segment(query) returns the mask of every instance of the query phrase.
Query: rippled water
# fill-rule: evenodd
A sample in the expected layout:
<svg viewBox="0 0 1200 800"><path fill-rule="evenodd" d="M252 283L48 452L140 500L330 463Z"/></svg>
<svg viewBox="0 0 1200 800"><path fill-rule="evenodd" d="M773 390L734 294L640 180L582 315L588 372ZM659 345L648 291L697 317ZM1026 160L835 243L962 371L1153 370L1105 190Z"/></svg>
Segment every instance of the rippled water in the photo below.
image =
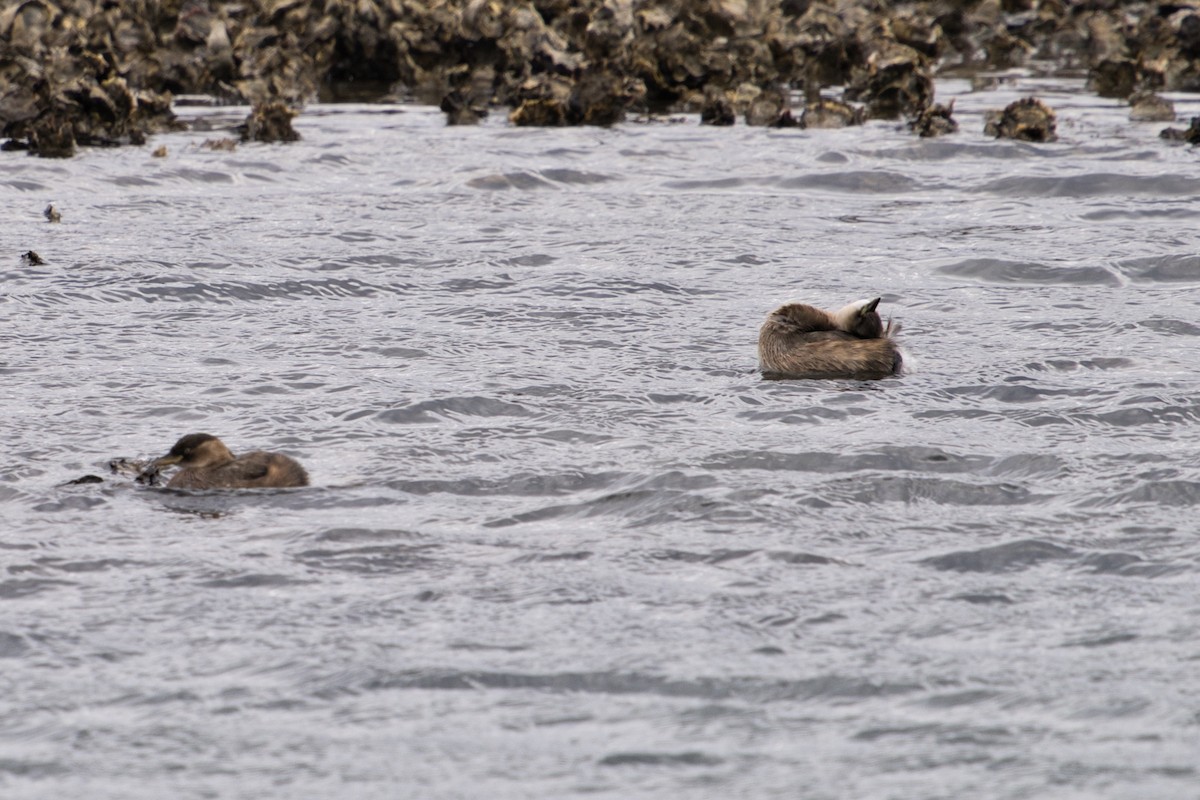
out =
<svg viewBox="0 0 1200 800"><path fill-rule="evenodd" d="M65 163L1 153L4 450L0 451L0 792L10 797L417 797L1194 798L1200 785L1200 624L1198 307L1200 182L1196 150L1158 141L1159 124L1127 122L1125 109L1065 81L971 92L966 83L939 83L941 97L957 97L958 136L922 142L884 122L853 131L779 131L658 123L595 129L446 128L434 109L316 105L297 121L302 143L210 152L198 131L160 137L165 160L144 149L93 150ZM754 371L756 326L787 299L833 306L875 294L903 326L910 372L882 382L763 382ZM298 491L192 494L146 489L105 471L112 456L153 457L192 431L218 433L235 449L282 449L307 465L315 487ZM1033 90L1059 110L1059 144L1033 145L984 139L981 114ZM61 486L86 472L106 475L104 485ZM1180 118L1200 112L1200 99L1177 96ZM190 111L219 125L245 112ZM64 213L58 226L40 217L48 200ZM24 267L17 256L32 248L49 263Z"/></svg>

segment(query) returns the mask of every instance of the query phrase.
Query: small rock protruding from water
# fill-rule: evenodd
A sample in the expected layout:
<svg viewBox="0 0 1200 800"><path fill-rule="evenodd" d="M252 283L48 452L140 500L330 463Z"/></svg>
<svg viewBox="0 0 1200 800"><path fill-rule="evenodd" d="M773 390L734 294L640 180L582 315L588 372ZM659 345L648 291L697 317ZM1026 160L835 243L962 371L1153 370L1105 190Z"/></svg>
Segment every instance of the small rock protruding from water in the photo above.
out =
<svg viewBox="0 0 1200 800"><path fill-rule="evenodd" d="M83 485L101 483L105 482L102 477L92 474L87 474L78 478L64 482L60 486Z"/></svg>
<svg viewBox="0 0 1200 800"><path fill-rule="evenodd" d="M242 141L255 141L267 143L299 141L300 135L293 129L292 120L299 113L282 101L277 99L264 101L253 105L251 113L243 124L237 127Z"/></svg>
<svg viewBox="0 0 1200 800"><path fill-rule="evenodd" d="M851 71L854 76L846 91L846 98L864 104L867 116L873 118L894 119L917 112L931 103L934 93L932 77L927 58L915 49L889 39L881 39L874 42L864 67L858 67Z"/></svg>
<svg viewBox="0 0 1200 800"><path fill-rule="evenodd" d="M643 81L623 76L620 72L603 67L593 67L585 70L576 82L567 100L567 121L571 124L610 126L623 121L628 107L646 95Z"/></svg>
<svg viewBox="0 0 1200 800"><path fill-rule="evenodd" d="M157 158L163 158L167 157L168 153L168 149L165 145L161 145L151 152L152 157Z"/></svg>
<svg viewBox="0 0 1200 800"><path fill-rule="evenodd" d="M28 266L36 266L45 265L46 263L37 252L31 250L21 255L22 263Z"/></svg>
<svg viewBox="0 0 1200 800"><path fill-rule="evenodd" d="M49 223L57 223L61 222L61 214L51 202L45 207L43 214Z"/></svg>
<svg viewBox="0 0 1200 800"><path fill-rule="evenodd" d="M700 122L704 125L723 126L733 126L737 120L732 100L725 92L710 88L705 94L701 112Z"/></svg>
<svg viewBox="0 0 1200 800"><path fill-rule="evenodd" d="M1175 141L1186 142L1193 145L1200 144L1200 116L1192 118L1187 129L1167 128L1163 129L1160 133L1160 138L1169 141Z"/></svg>
<svg viewBox="0 0 1200 800"><path fill-rule="evenodd" d="M225 137L223 138L207 139L200 144L200 148L216 152L220 151L231 152L236 151L239 142L233 138Z"/></svg>
<svg viewBox="0 0 1200 800"><path fill-rule="evenodd" d="M1056 116L1052 109L1036 98L1028 97L1011 103L1002 111L987 111L984 133L997 138L1008 138L1025 141L1043 143L1056 141Z"/></svg>
<svg viewBox="0 0 1200 800"><path fill-rule="evenodd" d="M799 123L792 116L788 107L788 93L783 89L775 87L759 90L755 86L755 91L745 102L744 118L747 125L754 126L781 127L788 127Z"/></svg>
<svg viewBox="0 0 1200 800"><path fill-rule="evenodd" d="M860 125L865 121L866 115L864 110L841 101L827 98L818 98L815 102L807 104L802 114L800 122L803 127L832 129Z"/></svg>
<svg viewBox="0 0 1200 800"><path fill-rule="evenodd" d="M1129 115L1130 121L1138 121L1173 122L1176 116L1174 107L1172 103L1151 91L1142 91L1134 94L1129 100L1131 108Z"/></svg>
<svg viewBox="0 0 1200 800"><path fill-rule="evenodd" d="M923 138L930 138L956 132L959 124L952 117L954 104L953 99L948 105L933 104L923 109L908 122L908 128Z"/></svg>

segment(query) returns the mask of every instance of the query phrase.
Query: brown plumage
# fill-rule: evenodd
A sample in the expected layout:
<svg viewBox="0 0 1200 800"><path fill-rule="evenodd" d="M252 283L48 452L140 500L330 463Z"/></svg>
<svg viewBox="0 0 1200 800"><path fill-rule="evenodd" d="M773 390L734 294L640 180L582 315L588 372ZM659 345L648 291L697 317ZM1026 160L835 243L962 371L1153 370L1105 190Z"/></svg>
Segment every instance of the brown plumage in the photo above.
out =
<svg viewBox="0 0 1200 800"><path fill-rule="evenodd" d="M876 310L881 298L849 304L834 313L803 304L786 304L771 313L760 329L759 342L760 367L765 378L838 378L864 380L880 379L898 373L902 364L902 357L893 337L900 329L889 321L885 326Z"/></svg>
<svg viewBox="0 0 1200 800"><path fill-rule="evenodd" d="M274 488L308 486L308 474L298 462L282 454L257 451L237 457L216 437L208 434L200 433L186 435L177 441L168 454L151 463L152 468L178 464L182 467L167 484L167 488L192 489L245 488Z"/></svg>

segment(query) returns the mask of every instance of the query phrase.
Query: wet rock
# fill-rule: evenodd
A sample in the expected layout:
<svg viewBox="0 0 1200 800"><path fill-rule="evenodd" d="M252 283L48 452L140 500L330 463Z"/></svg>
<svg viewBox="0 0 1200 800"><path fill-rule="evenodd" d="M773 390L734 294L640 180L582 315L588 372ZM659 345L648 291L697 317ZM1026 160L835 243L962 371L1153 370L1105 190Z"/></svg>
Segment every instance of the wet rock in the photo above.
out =
<svg viewBox="0 0 1200 800"><path fill-rule="evenodd" d="M1176 116L1173 104L1169 101L1152 92L1144 91L1133 95L1129 101L1131 108L1129 115L1130 121L1174 121Z"/></svg>
<svg viewBox="0 0 1200 800"><path fill-rule="evenodd" d="M267 143L299 141L300 135L293 129L291 121L299 113L280 100L272 100L259 103L253 106L252 111L245 122L237 128L242 141L254 141Z"/></svg>
<svg viewBox="0 0 1200 800"><path fill-rule="evenodd" d="M22 255L22 263L28 266L34 266L45 265L46 263L37 252L30 250Z"/></svg>
<svg viewBox="0 0 1200 800"><path fill-rule="evenodd" d="M997 138L1005 138L1042 143L1056 141L1056 119L1053 110L1035 98L1031 97L1013 102L1002 111L989 111L986 116L984 133Z"/></svg>
<svg viewBox="0 0 1200 800"><path fill-rule="evenodd" d="M831 99L821 98L814 103L806 105L801 117L801 126L808 128L841 128L864 124L866 117L865 112L861 109L841 101Z"/></svg>
<svg viewBox="0 0 1200 800"><path fill-rule="evenodd" d="M520 126L561 126L567 124L567 106L573 88L570 82L564 78L552 76L542 76L526 81L521 88L519 103L509 116L510 123Z"/></svg>
<svg viewBox="0 0 1200 800"><path fill-rule="evenodd" d="M1089 73L1088 86L1101 97L1127 98L1134 92L1139 76L1137 65L1132 59L1124 58L1105 59L1092 67Z"/></svg>
<svg viewBox="0 0 1200 800"><path fill-rule="evenodd" d="M568 98L566 119L571 124L610 126L624 120L627 109L636 101L645 95L645 87L640 80L626 78L616 71L606 68L594 68L585 71L576 82Z"/></svg>
<svg viewBox="0 0 1200 800"><path fill-rule="evenodd" d="M704 103L701 110L700 120L701 124L717 126L733 126L736 121L736 115L732 98L727 93L717 90L710 90L705 93Z"/></svg>
<svg viewBox="0 0 1200 800"><path fill-rule="evenodd" d="M770 123L768 127L777 128L805 128L803 120L794 116L790 109L784 109L776 120Z"/></svg>
<svg viewBox="0 0 1200 800"><path fill-rule="evenodd" d="M751 91L741 89L738 94L746 98L739 101L744 108L744 119L748 126L788 127L798 125L798 121L793 118L790 111L788 92L777 86L763 90L756 87L748 87Z"/></svg>
<svg viewBox="0 0 1200 800"><path fill-rule="evenodd" d="M928 61L922 54L912 48L887 39L879 39L872 46L864 67L858 67L853 72L853 78L845 93L846 99L864 104L867 116L873 118L892 119L916 113L930 104L933 97L933 83Z"/></svg>
<svg viewBox="0 0 1200 800"><path fill-rule="evenodd" d="M444 96L439 106L440 110L446 114L448 125L470 125L477 124L488 115L488 110L485 106L473 101L469 96L458 90L453 90Z"/></svg>
<svg viewBox="0 0 1200 800"><path fill-rule="evenodd" d="M472 66L463 64L447 70L448 81L452 87L443 97L440 103L440 108L447 116L447 124L454 125L476 124L489 115L488 106L492 98L496 76L494 67L490 65Z"/></svg>
<svg viewBox="0 0 1200 800"><path fill-rule="evenodd" d="M103 478L99 476L91 474L87 474L75 479L67 481L59 486L83 485L101 483L105 482Z"/></svg>
<svg viewBox="0 0 1200 800"><path fill-rule="evenodd" d="M165 145L161 145L152 151L151 156L157 158L163 158L167 157L168 153L168 149Z"/></svg>
<svg viewBox="0 0 1200 800"><path fill-rule="evenodd" d="M61 214L52 203L45 207L43 214L49 223L57 223L61 222Z"/></svg>
<svg viewBox="0 0 1200 800"><path fill-rule="evenodd" d="M1193 145L1200 144L1200 117L1193 117L1187 129L1168 128L1164 129L1160 132L1160 138L1169 141L1177 141L1186 142Z"/></svg>
<svg viewBox="0 0 1200 800"><path fill-rule="evenodd" d="M959 124L952 117L954 104L952 100L948 105L936 104L931 105L918 112L908 123L908 128L923 138L929 138L956 132Z"/></svg>
<svg viewBox="0 0 1200 800"><path fill-rule="evenodd" d="M1093 92L1123 98L1142 90L1200 91L1200 4L1195 0L1093 0L1081 4L1058 0L922 0L901 4L856 0L262 0L11 0L0 7L0 135L9 140L5 147L65 158L85 146L137 143L172 126L171 95L199 94L254 106L261 114L246 125L250 139L294 140L289 111L317 97L374 86L375 97L404 97L441 104L450 124L472 124L500 105L517 125L613 125L630 114L699 112L706 124L726 124L740 115L751 125L795 125L786 97L800 88L812 123L847 125L854 117L822 119L822 87L845 86L844 100L860 103L868 117L926 119L929 132L948 129L934 104L933 68L1017 67L1033 59L1052 59L1063 68L1086 67Z"/></svg>

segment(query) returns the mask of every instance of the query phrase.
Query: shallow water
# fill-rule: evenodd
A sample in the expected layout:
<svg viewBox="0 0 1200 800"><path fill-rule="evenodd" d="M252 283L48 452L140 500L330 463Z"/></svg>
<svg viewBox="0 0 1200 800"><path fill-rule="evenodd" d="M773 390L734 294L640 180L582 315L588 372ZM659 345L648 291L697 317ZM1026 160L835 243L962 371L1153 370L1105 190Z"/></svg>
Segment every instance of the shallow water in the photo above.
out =
<svg viewBox="0 0 1200 800"><path fill-rule="evenodd" d="M960 134L923 142L885 122L850 131L787 131L631 122L614 129L445 128L439 112L416 107L314 106L296 121L302 143L209 152L196 131L56 163L3 152L3 396L8 445L0 453L0 687L0 790L6 798L317 797L1194 798L1200 786L1200 556L1195 509L1200 500L1198 150L1159 142L1160 123L1128 123L1124 107L1086 94L1078 83L1023 81L976 93L958 81L939 82L939 97L956 97ZM755 331L768 310L789 299L833 306L874 294L904 327L908 374L881 382L762 382L755 372ZM192 494L142 488L106 470L111 457L154 457L194 430L219 434L235 449L285 450L308 466L315 487L294 491ZM1060 143L1033 145L984 139L981 114L1034 90L1059 111ZM1176 95L1180 119L1200 112L1200 99ZM185 109L218 125L245 114ZM61 486L86 472L106 476L102 485ZM49 263L24 267L17 255L32 248ZM40 217L48 200L64 214L57 226Z"/></svg>

